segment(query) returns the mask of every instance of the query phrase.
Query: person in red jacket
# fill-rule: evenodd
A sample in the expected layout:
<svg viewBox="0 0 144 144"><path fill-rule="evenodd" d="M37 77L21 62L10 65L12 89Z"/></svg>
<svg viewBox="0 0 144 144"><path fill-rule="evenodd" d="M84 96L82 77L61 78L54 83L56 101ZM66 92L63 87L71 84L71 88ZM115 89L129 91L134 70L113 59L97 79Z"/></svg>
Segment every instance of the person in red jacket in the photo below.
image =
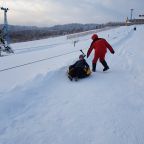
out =
<svg viewBox="0 0 144 144"><path fill-rule="evenodd" d="M95 72L96 70L96 64L98 60L99 59L101 63L104 67L103 71L105 71L109 69L109 65L108 67L106 60L105 62L105 56L107 51L107 47L112 54L113 54L115 53L113 49L109 43L104 39L102 38L98 38L98 35L97 34L93 34L92 39L93 40L90 46L90 47L87 52L87 58L88 58L94 48L95 52L94 57L92 63L92 71Z"/></svg>

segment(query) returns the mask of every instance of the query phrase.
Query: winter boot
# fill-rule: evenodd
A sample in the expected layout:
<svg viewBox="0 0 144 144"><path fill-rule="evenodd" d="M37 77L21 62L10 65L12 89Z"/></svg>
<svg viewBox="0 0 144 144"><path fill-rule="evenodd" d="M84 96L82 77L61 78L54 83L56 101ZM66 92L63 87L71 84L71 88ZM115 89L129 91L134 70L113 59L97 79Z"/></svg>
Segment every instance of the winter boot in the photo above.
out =
<svg viewBox="0 0 144 144"><path fill-rule="evenodd" d="M78 77L75 77L74 80L77 81L78 81Z"/></svg>
<svg viewBox="0 0 144 144"><path fill-rule="evenodd" d="M103 71L107 71L109 68L109 67L106 62L105 60L101 62L104 67Z"/></svg>
<svg viewBox="0 0 144 144"><path fill-rule="evenodd" d="M96 70L96 63L92 63L92 71L95 72Z"/></svg>

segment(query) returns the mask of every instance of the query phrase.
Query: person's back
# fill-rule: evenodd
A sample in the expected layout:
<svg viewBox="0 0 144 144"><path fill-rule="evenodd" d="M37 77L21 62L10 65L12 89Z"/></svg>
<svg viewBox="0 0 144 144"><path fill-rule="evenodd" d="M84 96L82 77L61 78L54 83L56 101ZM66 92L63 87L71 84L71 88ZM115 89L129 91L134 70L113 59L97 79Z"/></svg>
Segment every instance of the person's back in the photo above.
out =
<svg viewBox="0 0 144 144"><path fill-rule="evenodd" d="M80 59L82 60L78 60L74 65L75 68L82 68L82 69L86 67L89 67L85 60L86 59Z"/></svg>
<svg viewBox="0 0 144 144"><path fill-rule="evenodd" d="M101 38L97 39L93 44L92 47L93 47L95 51L99 53L99 52L104 53L108 52L107 51L107 47L112 53L113 49L112 48L105 39Z"/></svg>

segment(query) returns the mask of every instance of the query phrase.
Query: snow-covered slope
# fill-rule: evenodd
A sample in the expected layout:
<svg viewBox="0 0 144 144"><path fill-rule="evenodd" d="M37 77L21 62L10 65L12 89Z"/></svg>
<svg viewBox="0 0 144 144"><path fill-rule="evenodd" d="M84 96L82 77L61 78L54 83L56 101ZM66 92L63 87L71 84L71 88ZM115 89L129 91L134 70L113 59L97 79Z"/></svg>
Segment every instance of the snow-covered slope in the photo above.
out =
<svg viewBox="0 0 144 144"><path fill-rule="evenodd" d="M86 52L91 42L90 36L81 37L75 48L71 40L66 40L65 37L17 44L13 45L16 54L11 56L3 57L0 59L1 66L0 77L1 81L0 85L1 89L0 98L0 143L5 144L60 144L144 144L144 127L143 123L144 119L144 94L143 90L144 84L144 66L143 62L144 58L143 39L144 28L142 24L141 26L137 26L137 31L133 31L133 27L123 27L99 33L99 36L104 37L109 41L115 50L115 55L111 55L108 51L106 59L111 69L108 72L102 73L102 66L98 63L97 68L97 72L92 74L89 78L83 79L77 82L72 82L68 80L66 76L67 66L73 63L77 58L80 53L78 49L82 49ZM91 53L91 57L87 60L90 65L93 56ZM58 44L52 47L47 45L53 45L57 43ZM13 68L16 66L21 66L19 67ZM26 50L26 48L32 51ZM38 61L43 59L44 61Z"/></svg>

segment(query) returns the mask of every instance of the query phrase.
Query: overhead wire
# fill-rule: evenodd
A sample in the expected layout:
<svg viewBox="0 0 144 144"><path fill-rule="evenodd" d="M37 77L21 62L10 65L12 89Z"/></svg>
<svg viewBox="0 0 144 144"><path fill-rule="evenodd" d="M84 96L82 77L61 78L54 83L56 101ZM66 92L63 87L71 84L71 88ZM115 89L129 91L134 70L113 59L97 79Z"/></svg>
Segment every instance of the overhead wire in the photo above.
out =
<svg viewBox="0 0 144 144"><path fill-rule="evenodd" d="M0 69L0 72L8 71L9 70L14 69L25 66L30 65L36 63L37 63L51 59L52 59L66 55L78 52L79 51L81 50L76 50L74 51L73 51L61 54L50 57L44 58L45 59L41 59L34 61L33 61L19 65L14 66L2 69Z"/></svg>

